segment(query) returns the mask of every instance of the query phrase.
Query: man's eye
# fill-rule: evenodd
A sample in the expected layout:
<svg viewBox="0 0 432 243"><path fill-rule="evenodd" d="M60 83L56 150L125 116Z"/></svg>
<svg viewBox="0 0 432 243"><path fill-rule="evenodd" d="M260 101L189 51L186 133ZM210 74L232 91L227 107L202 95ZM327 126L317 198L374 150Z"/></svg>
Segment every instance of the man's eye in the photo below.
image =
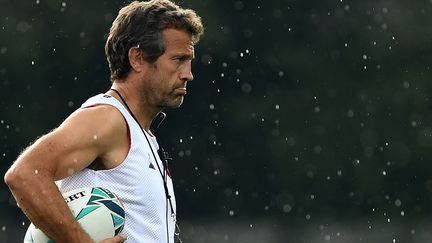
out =
<svg viewBox="0 0 432 243"><path fill-rule="evenodd" d="M181 63L186 61L187 60L189 59L186 57L177 57L173 59L176 60L174 61Z"/></svg>

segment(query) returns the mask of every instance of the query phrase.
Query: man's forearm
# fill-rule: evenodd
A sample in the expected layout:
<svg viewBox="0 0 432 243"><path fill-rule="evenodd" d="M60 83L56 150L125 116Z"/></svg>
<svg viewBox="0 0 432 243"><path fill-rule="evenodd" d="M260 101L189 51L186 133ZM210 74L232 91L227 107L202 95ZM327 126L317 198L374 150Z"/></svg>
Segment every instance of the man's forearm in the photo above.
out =
<svg viewBox="0 0 432 243"><path fill-rule="evenodd" d="M19 171L12 169L5 175L5 180L16 200L18 205L31 221L40 229L52 240L56 242L86 242L93 242L81 227L75 219L60 193L52 178L45 171L26 171L22 169Z"/></svg>

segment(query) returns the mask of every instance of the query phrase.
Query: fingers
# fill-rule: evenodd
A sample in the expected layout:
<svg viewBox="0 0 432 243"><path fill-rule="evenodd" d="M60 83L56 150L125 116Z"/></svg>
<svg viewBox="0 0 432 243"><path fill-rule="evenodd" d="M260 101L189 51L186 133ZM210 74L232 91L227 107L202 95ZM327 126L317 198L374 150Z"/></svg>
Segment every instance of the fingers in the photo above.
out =
<svg viewBox="0 0 432 243"><path fill-rule="evenodd" d="M116 236L112 238L106 239L100 242L101 243L124 243L126 240L127 239L126 236L122 235L117 235L119 236Z"/></svg>

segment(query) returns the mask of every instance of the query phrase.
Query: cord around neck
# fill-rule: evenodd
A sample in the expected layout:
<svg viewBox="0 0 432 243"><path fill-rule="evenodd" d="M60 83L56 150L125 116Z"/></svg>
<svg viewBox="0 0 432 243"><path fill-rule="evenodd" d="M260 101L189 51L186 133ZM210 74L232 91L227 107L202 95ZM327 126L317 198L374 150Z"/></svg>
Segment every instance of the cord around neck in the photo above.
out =
<svg viewBox="0 0 432 243"><path fill-rule="evenodd" d="M144 136L145 137L151 151L156 164L159 171L161 175L163 180L166 197L169 202L172 214L175 215L171 200L171 196L169 193L166 180L166 172L168 168L164 168L168 165L163 164L164 167L163 170L160 167L156 157L155 152L154 152L148 137L147 136L145 131L132 111L123 97L118 90L111 88L110 90L114 91L120 98L124 104L130 114L142 131ZM161 160L165 158L160 158Z"/></svg>

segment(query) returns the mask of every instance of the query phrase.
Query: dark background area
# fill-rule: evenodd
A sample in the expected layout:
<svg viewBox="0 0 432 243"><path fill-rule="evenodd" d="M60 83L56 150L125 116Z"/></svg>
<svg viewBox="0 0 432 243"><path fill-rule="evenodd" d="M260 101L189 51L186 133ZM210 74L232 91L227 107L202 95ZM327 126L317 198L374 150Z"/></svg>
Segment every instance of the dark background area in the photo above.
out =
<svg viewBox="0 0 432 243"><path fill-rule="evenodd" d="M432 55L432 1L370 0L336 0L210 1L188 0L179 2L181 6L194 8L201 16L206 29L204 37L196 47L196 58L193 69L195 80L188 85L188 94L182 107L176 110L166 110L168 117L156 135L173 157L172 171L174 178L183 242L430 242L432 181L431 175L432 119L430 95L432 91L430 59ZM122 1L0 0L0 172L2 176L23 149L38 137L52 130L89 97L105 91L110 87L109 72L103 49L108 30L120 7L127 3ZM17 206L5 184L0 182L0 242L21 242L29 223Z"/></svg>

